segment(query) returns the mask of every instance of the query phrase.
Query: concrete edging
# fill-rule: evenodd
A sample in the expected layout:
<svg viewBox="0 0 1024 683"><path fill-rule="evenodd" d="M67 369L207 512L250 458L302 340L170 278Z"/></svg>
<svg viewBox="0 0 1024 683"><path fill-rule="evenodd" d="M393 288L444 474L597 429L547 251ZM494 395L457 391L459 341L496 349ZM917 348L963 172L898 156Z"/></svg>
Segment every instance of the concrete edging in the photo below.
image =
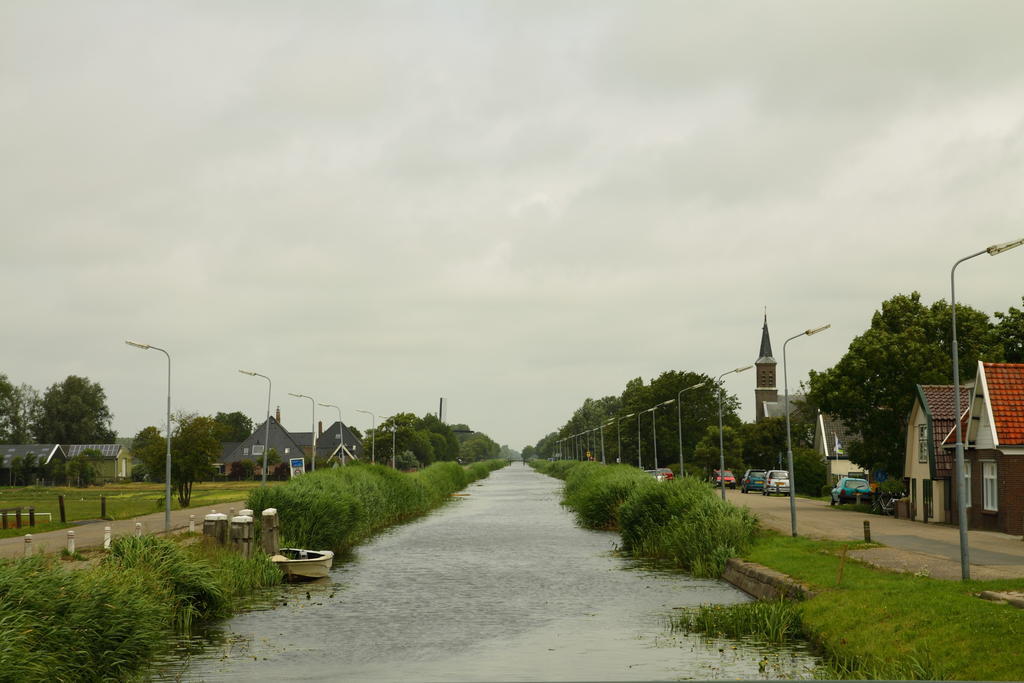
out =
<svg viewBox="0 0 1024 683"><path fill-rule="evenodd" d="M761 565L736 558L732 558L727 561L722 579L759 600L775 600L780 599L801 600L813 597L816 593L786 574L777 571Z"/></svg>

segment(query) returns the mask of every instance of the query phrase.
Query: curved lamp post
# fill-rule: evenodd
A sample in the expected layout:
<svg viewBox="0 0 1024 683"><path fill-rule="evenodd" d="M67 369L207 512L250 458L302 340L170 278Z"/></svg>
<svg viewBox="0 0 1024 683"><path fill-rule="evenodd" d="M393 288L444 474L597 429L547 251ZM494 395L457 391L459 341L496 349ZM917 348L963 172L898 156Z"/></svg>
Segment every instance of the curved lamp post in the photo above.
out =
<svg viewBox="0 0 1024 683"><path fill-rule="evenodd" d="M788 391L788 376L786 364L786 347L789 342L802 336L811 336L830 328L830 323L816 328L807 330L787 339L783 345L784 394L786 422L787 448L787 460L790 494L791 530L792 536L797 537L797 523L795 503L795 483L790 423L790 415Z"/></svg>
<svg viewBox="0 0 1024 683"><path fill-rule="evenodd" d="M650 410L652 414L652 431L654 448L653 452L654 464L654 469L658 469L657 448L656 421L656 411L658 407L669 405L675 402L675 399L669 399L652 407Z"/></svg>
<svg viewBox="0 0 1024 683"><path fill-rule="evenodd" d="M375 444L376 426L375 428L376 420L376 415L370 411L360 409L356 409L356 412L367 414L372 416L372 430L373 432L371 440L371 463L375 463Z"/></svg>
<svg viewBox="0 0 1024 683"><path fill-rule="evenodd" d="M955 469L962 580L970 580L968 532L966 514L964 453L961 418L958 348L956 328L955 270L960 263L985 253L993 256L1024 244L1024 238L1011 242L994 245L958 260L952 267L950 276L952 324L952 340L951 351L953 368L956 441L955 448Z"/></svg>
<svg viewBox="0 0 1024 683"><path fill-rule="evenodd" d="M720 452L720 466L719 470L721 485L721 496L723 501L726 500L725 482L724 473L725 469L724 460L724 446L722 416L722 395L725 391L721 385L721 380L725 375L742 372L752 368L752 364L747 366L736 368L721 374L716 380L716 385L718 385L718 416L719 430Z"/></svg>
<svg viewBox="0 0 1024 683"><path fill-rule="evenodd" d="M602 464L607 464L606 462L604 440L604 428L616 421L613 419L602 424L601 429L601 458Z"/></svg>
<svg viewBox="0 0 1024 683"><path fill-rule="evenodd" d="M171 359L169 353L164 349L150 345L126 340L127 345L146 350L152 349L164 353L167 358L168 376L167 404L166 421L167 426L165 476L165 533L169 533L171 526L171 412L170 408L171 402L170 390L171 384Z"/></svg>
<svg viewBox="0 0 1024 683"><path fill-rule="evenodd" d="M345 464L345 455L344 432L344 426L342 422L341 410L340 407L334 404L318 403L322 407L334 408L338 411L339 435L341 454L340 459L343 467Z"/></svg>
<svg viewBox="0 0 1024 683"><path fill-rule="evenodd" d="M616 419L617 425L617 457L616 459L617 463L621 463L621 421L632 417L635 413L631 413L620 417Z"/></svg>
<svg viewBox="0 0 1024 683"><path fill-rule="evenodd" d="M683 454L681 414L681 409L682 405L681 400L682 394L691 390L703 387L706 382L701 382L680 390L677 395L678 423L679 455L680 473L680 478L685 477Z"/></svg>
<svg viewBox="0 0 1024 683"><path fill-rule="evenodd" d="M267 411L265 426L265 438L262 468L262 477L261 486L266 486L268 461L267 463L269 447L269 425L271 401L271 394L272 384L271 379L267 376L253 371L241 370L238 371L242 374L264 378L268 381L268 388Z"/></svg>
<svg viewBox="0 0 1024 683"><path fill-rule="evenodd" d="M312 416L311 420L311 471L315 471L316 445L317 438L316 431L315 409L316 401L313 397L307 395L288 392L290 396L309 399L311 403Z"/></svg>

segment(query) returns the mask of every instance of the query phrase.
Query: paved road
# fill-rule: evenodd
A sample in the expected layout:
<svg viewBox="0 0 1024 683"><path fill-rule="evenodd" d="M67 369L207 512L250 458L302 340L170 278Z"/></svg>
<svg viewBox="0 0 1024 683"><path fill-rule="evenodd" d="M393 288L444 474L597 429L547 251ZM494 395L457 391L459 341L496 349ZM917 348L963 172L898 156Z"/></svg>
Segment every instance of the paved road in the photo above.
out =
<svg viewBox="0 0 1024 683"><path fill-rule="evenodd" d="M103 544L105 527L110 526L114 537L133 534L136 522L141 522L143 533L162 533L164 529L165 516L163 511L128 520L110 521L95 521L78 524L70 528L33 535L32 545L35 552L58 553L66 547L68 530L75 531L76 549L99 547ZM244 507L244 500L230 503L216 504L216 508L197 507L181 510L172 510L171 517L172 531L182 531L188 528L191 515L195 515L197 530L201 532L204 515L215 511L227 513L232 509L239 510ZM0 557L21 557L25 552L24 535L16 537L0 539ZM25 533L31 533L31 529L24 527Z"/></svg>
<svg viewBox="0 0 1024 683"><path fill-rule="evenodd" d="M811 538L845 540L863 540L863 522L869 520L872 540L888 547L852 552L851 555L880 566L901 571L923 572L933 577L959 580L961 575L959 534L956 526L916 522L834 508L829 503L797 497L797 534ZM1020 537L994 532L970 530L969 535L969 553L971 564L971 577L977 579L1024 578L1024 542ZM791 533L789 497L765 496L758 493L743 494L737 490L727 490L727 499L738 505L745 505L760 518L763 526L786 533Z"/></svg>

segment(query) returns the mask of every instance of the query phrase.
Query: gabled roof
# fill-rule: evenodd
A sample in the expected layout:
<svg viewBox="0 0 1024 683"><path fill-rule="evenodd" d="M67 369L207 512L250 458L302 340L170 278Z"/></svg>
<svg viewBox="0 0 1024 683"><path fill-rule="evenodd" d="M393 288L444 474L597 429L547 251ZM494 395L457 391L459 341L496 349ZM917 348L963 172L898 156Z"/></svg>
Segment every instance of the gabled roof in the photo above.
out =
<svg viewBox="0 0 1024 683"><path fill-rule="evenodd" d="M64 444L63 446L69 459L75 457L86 450L95 450L100 452L102 457L108 459L116 459L121 451L125 447L116 443L111 444Z"/></svg>
<svg viewBox="0 0 1024 683"><path fill-rule="evenodd" d="M987 401L990 408L996 446L1024 446L1024 364L994 363L982 363L983 377L987 387Z"/></svg>
<svg viewBox="0 0 1024 683"><path fill-rule="evenodd" d="M20 444L18 445L0 445L0 467L9 468L12 460L17 457L23 458L27 455L32 454L36 456L45 464L49 464L56 455L63 459L67 459L66 453L59 444Z"/></svg>
<svg viewBox="0 0 1024 683"><path fill-rule="evenodd" d="M271 416L269 420L269 447L275 450L280 457L282 462L286 462L288 457L302 457L302 449L289 432L285 429ZM228 451L229 444L224 444L224 449L219 462L227 464L238 461L257 458L252 455L252 446L257 444L264 445L267 427L267 421L259 424L247 439L234 445L234 448Z"/></svg>
<svg viewBox="0 0 1024 683"><path fill-rule="evenodd" d="M954 385L917 385L918 399L921 403L925 413L931 420L931 437L934 457L934 467L931 473L935 479L952 477L955 455L943 446L950 432L954 430L956 409L954 405ZM968 415L970 407L973 386L960 386L960 408L962 416Z"/></svg>
<svg viewBox="0 0 1024 683"><path fill-rule="evenodd" d="M803 401L806 397L801 393L788 395L788 401L785 395L780 395L777 401L763 401L762 405L765 417L777 418L781 417L785 417L786 405L788 403L791 418L799 412Z"/></svg>

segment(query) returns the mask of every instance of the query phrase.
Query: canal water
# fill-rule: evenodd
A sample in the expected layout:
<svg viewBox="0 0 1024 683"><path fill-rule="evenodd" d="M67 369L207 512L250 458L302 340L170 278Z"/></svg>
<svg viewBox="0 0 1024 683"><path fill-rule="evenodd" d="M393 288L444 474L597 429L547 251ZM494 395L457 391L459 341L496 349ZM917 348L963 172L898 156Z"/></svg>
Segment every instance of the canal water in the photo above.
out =
<svg viewBox="0 0 1024 683"><path fill-rule="evenodd" d="M809 677L816 660L804 649L769 649L753 644L671 633L669 619L680 607L743 602L750 599L729 584L639 564L616 553L618 534L580 529L559 502L561 483L516 463L471 486L450 504L415 522L397 527L359 548L351 559L336 563L329 579L313 584L284 586L271 592L263 603L180 646L174 660L154 671L154 679L202 681L317 680L398 681L603 681Z"/></svg>

